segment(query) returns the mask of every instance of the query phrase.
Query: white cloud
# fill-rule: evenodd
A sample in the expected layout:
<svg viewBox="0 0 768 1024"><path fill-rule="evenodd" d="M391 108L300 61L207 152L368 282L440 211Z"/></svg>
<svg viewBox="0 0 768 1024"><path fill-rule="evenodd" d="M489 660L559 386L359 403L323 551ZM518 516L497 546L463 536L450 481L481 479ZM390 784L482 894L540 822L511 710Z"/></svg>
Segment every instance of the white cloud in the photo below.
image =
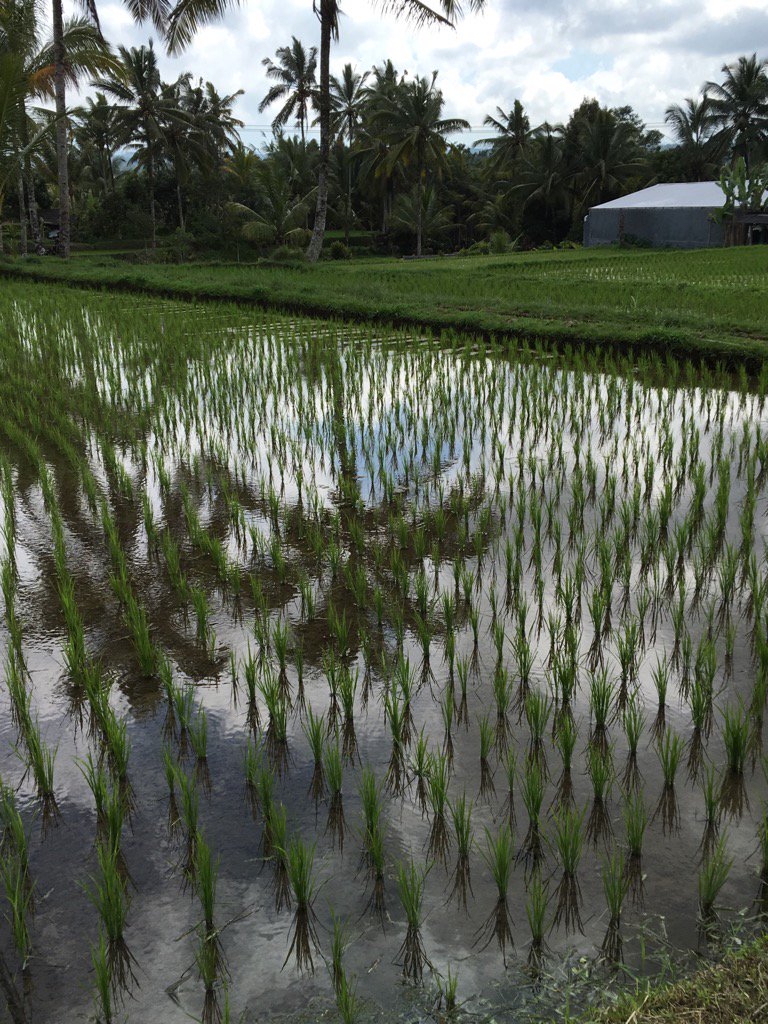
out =
<svg viewBox="0 0 768 1024"><path fill-rule="evenodd" d="M417 30L407 22L382 15L372 0L348 0L331 65L336 73L347 60L361 71L389 56L400 70L424 74L439 68L447 115L463 117L476 126L498 105L508 110L516 96L524 101L532 122L564 120L585 95L612 105L631 104L649 124L661 125L666 106L696 92L704 81L717 77L722 64L755 50L768 56L768 11L764 0L706 0L694 10L686 0L490 0L485 15L468 16L454 30L431 27ZM244 138L258 144L271 116L257 112L267 85L260 61L296 35L308 46L318 44L319 28L310 0L244 0L243 6L232 10L219 25L206 27L181 58L162 57L162 71L169 80L185 69L212 81L223 92L246 90L236 109L248 126ZM139 45L152 35L151 27L135 27L123 6L115 1L98 5L104 33L114 44Z"/></svg>

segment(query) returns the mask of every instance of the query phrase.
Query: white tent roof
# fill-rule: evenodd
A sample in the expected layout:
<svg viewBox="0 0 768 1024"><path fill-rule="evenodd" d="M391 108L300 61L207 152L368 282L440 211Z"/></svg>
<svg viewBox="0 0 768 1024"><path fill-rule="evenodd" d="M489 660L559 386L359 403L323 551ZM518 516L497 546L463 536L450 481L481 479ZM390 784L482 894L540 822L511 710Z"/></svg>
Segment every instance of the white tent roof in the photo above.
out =
<svg viewBox="0 0 768 1024"><path fill-rule="evenodd" d="M689 183L670 183L658 184L600 205L592 209L661 208L704 208L709 209L722 207L726 199L718 181L706 181Z"/></svg>

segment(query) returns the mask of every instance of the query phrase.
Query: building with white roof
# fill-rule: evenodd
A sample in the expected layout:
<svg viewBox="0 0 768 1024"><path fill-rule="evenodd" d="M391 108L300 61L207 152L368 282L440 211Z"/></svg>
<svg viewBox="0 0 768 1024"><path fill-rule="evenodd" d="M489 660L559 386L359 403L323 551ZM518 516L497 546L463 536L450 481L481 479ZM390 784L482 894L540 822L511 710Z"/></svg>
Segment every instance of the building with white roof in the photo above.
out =
<svg viewBox="0 0 768 1024"><path fill-rule="evenodd" d="M605 245L621 241L646 243L656 247L695 248L724 245L724 226L714 216L724 206L725 196L717 181L688 183L665 183L652 186L620 198L591 208L584 220L584 246Z"/></svg>

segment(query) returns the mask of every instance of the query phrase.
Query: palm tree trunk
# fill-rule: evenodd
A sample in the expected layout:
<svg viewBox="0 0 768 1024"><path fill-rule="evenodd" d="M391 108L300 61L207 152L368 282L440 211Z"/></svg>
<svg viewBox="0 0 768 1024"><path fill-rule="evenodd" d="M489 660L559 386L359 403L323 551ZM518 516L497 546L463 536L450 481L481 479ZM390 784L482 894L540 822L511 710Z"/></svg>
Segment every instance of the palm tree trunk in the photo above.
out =
<svg viewBox="0 0 768 1024"><path fill-rule="evenodd" d="M31 228L33 243L36 254L40 255L44 250L42 244L40 224L34 188L34 177L29 153L26 153L23 162L23 172L29 223ZM26 111L22 109L21 141L25 150L29 144L29 135Z"/></svg>
<svg viewBox="0 0 768 1024"><path fill-rule="evenodd" d="M27 218L25 198L25 192L23 174L20 169L18 176L17 185L19 212L20 233L19 240L19 255L23 256L27 256L28 252L27 241Z"/></svg>
<svg viewBox="0 0 768 1024"><path fill-rule="evenodd" d="M68 137L66 115L65 57L62 0L53 0L53 44L55 107L57 119L56 128L56 140L59 204L59 228L57 242L57 253L64 258L68 258L70 253L70 240L71 234L70 221L68 158Z"/></svg>
<svg viewBox="0 0 768 1024"><path fill-rule="evenodd" d="M152 238L151 247L154 252L156 249L156 214L155 193L154 170L154 162L150 151L148 157L147 170L149 194Z"/></svg>
<svg viewBox="0 0 768 1024"><path fill-rule="evenodd" d="M423 170L421 165L418 170L417 199L417 219L416 242L416 256L420 257L422 253L423 214L422 208L423 192Z"/></svg>
<svg viewBox="0 0 768 1024"><path fill-rule="evenodd" d="M182 196L181 184L177 181L177 197L179 221L180 228L183 233L185 230L185 223Z"/></svg>
<svg viewBox="0 0 768 1024"><path fill-rule="evenodd" d="M318 261L323 245L327 215L328 195L328 176L330 157L330 74L329 69L331 40L334 21L333 0L320 0L321 41L320 46L319 116L320 126L320 153L315 218L311 240L307 252L307 259L313 263Z"/></svg>

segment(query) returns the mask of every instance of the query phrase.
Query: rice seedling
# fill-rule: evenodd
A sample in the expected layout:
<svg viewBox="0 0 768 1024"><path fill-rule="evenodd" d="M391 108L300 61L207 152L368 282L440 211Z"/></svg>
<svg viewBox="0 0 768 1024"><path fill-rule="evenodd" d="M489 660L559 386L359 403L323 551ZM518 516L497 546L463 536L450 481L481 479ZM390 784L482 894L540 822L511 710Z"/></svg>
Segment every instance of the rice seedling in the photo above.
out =
<svg viewBox="0 0 768 1024"><path fill-rule="evenodd" d="M683 742L679 735L667 728L658 744L657 750L662 770L664 782L659 800L654 814L654 818L661 816L664 835L679 832L679 808L675 788L675 778L683 750Z"/></svg>
<svg viewBox="0 0 768 1024"><path fill-rule="evenodd" d="M343 921L331 908L331 916L332 924L330 970L332 983L336 992L341 985L344 972L343 963L344 954L352 941L348 922Z"/></svg>
<svg viewBox="0 0 768 1024"><path fill-rule="evenodd" d="M612 825L607 806L608 795L613 776L612 752L610 748L605 752L594 746L589 746L587 753L587 769L593 788L593 801L587 825L587 835L595 847L601 838L608 839L612 833Z"/></svg>
<svg viewBox="0 0 768 1024"><path fill-rule="evenodd" d="M314 872L315 843L310 844L298 837L293 837L283 853L295 905L290 946L283 965L283 968L294 954L297 969L301 974L306 970L314 974L313 952L319 951L314 904L317 889Z"/></svg>
<svg viewBox="0 0 768 1024"><path fill-rule="evenodd" d="M337 735L332 742L328 741L324 749L323 762L329 797L327 831L330 831L334 844L338 841L339 851L343 853L345 831L345 822L342 789L343 774L342 755Z"/></svg>
<svg viewBox="0 0 768 1024"><path fill-rule="evenodd" d="M727 857L727 836L724 832L717 840L700 868L698 880L699 908L702 920L707 925L711 924L715 917L715 904L718 896L726 882L734 859Z"/></svg>
<svg viewBox="0 0 768 1024"><path fill-rule="evenodd" d="M490 802L495 795L495 788L493 780L493 773L490 766L489 757L494 744L495 733L489 718L486 714L479 720L480 746L480 782L478 798L481 802Z"/></svg>
<svg viewBox="0 0 768 1024"><path fill-rule="evenodd" d="M265 734L267 751L279 777L286 770L289 762L288 739L288 707L280 680L268 666L264 665L258 686L268 712L269 720Z"/></svg>
<svg viewBox="0 0 768 1024"><path fill-rule="evenodd" d="M523 857L535 867L544 855L540 823L541 813L545 789L545 781L542 769L537 760L528 760L523 775L521 793L523 802L528 814L528 828L518 856Z"/></svg>
<svg viewBox="0 0 768 1024"><path fill-rule="evenodd" d="M126 883L118 865L118 851L108 849L99 842L97 849L98 875L90 878L90 885L85 886L86 894L98 912L107 942L107 960L115 992L126 990L138 981L133 970L135 961L126 943L124 935L129 905Z"/></svg>
<svg viewBox="0 0 768 1024"><path fill-rule="evenodd" d="M528 960L529 965L537 974L541 968L546 949L545 937L547 912L550 898L548 884L542 880L540 872L535 871L528 885L527 892L526 913L531 933L531 939Z"/></svg>
<svg viewBox="0 0 768 1024"><path fill-rule="evenodd" d="M41 737L37 721L33 722L29 716L24 728L24 738L26 749L25 763L28 771L34 779L37 795L41 805L43 829L44 831L57 819L59 814L54 787L54 766L57 751L51 749Z"/></svg>
<svg viewBox="0 0 768 1024"><path fill-rule="evenodd" d="M425 728L422 727L414 747L412 756L409 763L411 781L416 780L416 800L423 817L427 808L427 790L429 771L429 756L428 739L425 734Z"/></svg>
<svg viewBox="0 0 768 1024"><path fill-rule="evenodd" d="M114 982L108 954L108 945L102 928L100 928L98 945L91 945L91 962L95 980L94 984L95 990L94 1000L97 1018L105 1024L113 1024L114 1019L113 990Z"/></svg>
<svg viewBox="0 0 768 1024"><path fill-rule="evenodd" d="M354 723L354 706L358 683L358 674L356 670L353 674L347 666L341 666L338 678L338 692L340 700L343 719L342 724L343 755L350 763L354 762L357 746ZM404 705L407 710L408 702Z"/></svg>
<svg viewBox="0 0 768 1024"><path fill-rule="evenodd" d="M421 927L423 916L424 889L428 868L417 869L412 858L408 865L399 862L397 868L397 887L400 900L406 919L406 935L398 953L396 961L402 965L404 978L418 984L422 982L424 966L431 966L424 948L421 933Z"/></svg>
<svg viewBox="0 0 768 1024"><path fill-rule="evenodd" d="M32 908L33 894L33 886L30 881L24 857L15 850L6 850L0 856L0 868L8 909L6 914L9 925L13 943L20 958L22 971L26 972L32 949L32 944L28 920Z"/></svg>
<svg viewBox="0 0 768 1024"><path fill-rule="evenodd" d="M436 980L438 989L438 996L437 1009L442 1011L449 1018L454 1015L458 1007L457 1001L458 983L458 971L454 974L449 963L444 980L438 973Z"/></svg>
<svg viewBox="0 0 768 1024"><path fill-rule="evenodd" d="M406 718L406 703L399 697L394 685L390 685L385 693L384 702L387 721L389 725L392 738L392 748L386 778L387 789L395 795L400 796L404 791L404 761Z"/></svg>
<svg viewBox="0 0 768 1024"><path fill-rule="evenodd" d="M590 709L592 717L592 730L591 741L605 749L607 745L607 731L611 716L614 695L612 683L606 670L602 669L591 677L590 684Z"/></svg>
<svg viewBox="0 0 768 1024"><path fill-rule="evenodd" d="M505 967L507 946L513 946L512 921L508 904L509 883L514 862L514 856L512 835L508 825L504 823L495 837L486 829L486 846L483 855L497 888L497 897L495 905L489 917L478 932L478 941L482 943L484 949L496 938Z"/></svg>
<svg viewBox="0 0 768 1024"><path fill-rule="evenodd" d="M622 779L622 785L627 790L638 787L641 778L638 763L638 744L645 727L646 718L639 704L637 697L633 696L627 703L622 714L622 722L628 746L627 760Z"/></svg>
<svg viewBox="0 0 768 1024"><path fill-rule="evenodd" d="M468 893L473 895L472 890L470 872L470 855L474 842L474 834L471 823L471 819L473 806L472 801L467 802L466 792L454 802L450 804L450 810L457 846L457 863L454 871L453 884L450 895L449 900L455 896L459 907L463 908L464 912L468 914Z"/></svg>
<svg viewBox="0 0 768 1024"><path fill-rule="evenodd" d="M723 742L726 754L726 771L723 777L720 795L721 806L732 817L741 817L747 799L744 776L744 771L749 745L749 715L741 702L737 710L727 706L723 711Z"/></svg>
<svg viewBox="0 0 768 1024"><path fill-rule="evenodd" d="M653 726L653 732L660 739L665 729L666 701L670 670L666 655L662 659L657 661L652 671L652 679L657 693L658 707Z"/></svg>
<svg viewBox="0 0 768 1024"><path fill-rule="evenodd" d="M609 960L617 963L623 960L623 943L620 931L622 908L629 884L625 868L624 855L620 852L614 852L603 865L602 870L603 887L609 915L609 922L606 934L601 949L604 956Z"/></svg>
<svg viewBox="0 0 768 1024"><path fill-rule="evenodd" d="M342 1024L353 1024L360 1019L361 1002L357 994L356 984L350 980L346 972L342 970L340 974L338 983L335 987L336 1001Z"/></svg>
<svg viewBox="0 0 768 1024"><path fill-rule="evenodd" d="M199 795L194 780L187 775L181 766L177 764L176 769L176 779L179 792L179 802L180 820L184 827L186 840L183 867L184 878L188 882L194 882L196 867L196 857L199 815Z"/></svg>
<svg viewBox="0 0 768 1024"><path fill-rule="evenodd" d="M448 801L449 764L446 755L438 752L430 756L427 780L427 793L432 813L432 817L429 841L429 858L438 860L447 866L447 854L450 847L450 834L447 827L446 812Z"/></svg>
<svg viewBox="0 0 768 1024"><path fill-rule="evenodd" d="M558 927L563 922L565 926L566 935L576 931L583 932L580 911L582 900L577 874L583 851L585 836L584 827L585 809L580 812L574 807L563 804L554 816L555 831L553 843L562 869L561 879L556 892L557 902L552 927Z"/></svg>
<svg viewBox="0 0 768 1024"><path fill-rule="evenodd" d="M315 716L310 703L307 707L307 716L303 726L304 733L307 739L313 759L313 772L310 784L309 791L316 804L325 794L324 766L323 758L325 747L325 739L327 728L324 714Z"/></svg>
<svg viewBox="0 0 768 1024"><path fill-rule="evenodd" d="M626 862L626 874L629 887L634 903L641 904L644 898L644 888L642 868L642 856L644 836L648 823L648 816L643 795L641 790L635 790L627 793L625 797L623 811L628 856Z"/></svg>

